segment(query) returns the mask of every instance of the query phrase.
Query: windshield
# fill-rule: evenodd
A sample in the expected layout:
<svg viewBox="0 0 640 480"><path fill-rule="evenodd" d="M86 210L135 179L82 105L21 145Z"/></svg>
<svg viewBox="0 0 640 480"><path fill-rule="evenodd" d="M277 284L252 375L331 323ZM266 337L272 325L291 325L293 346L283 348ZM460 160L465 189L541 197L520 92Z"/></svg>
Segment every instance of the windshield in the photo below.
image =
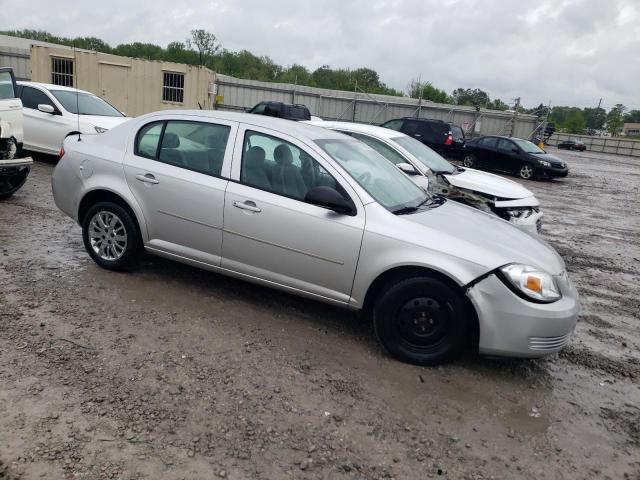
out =
<svg viewBox="0 0 640 480"><path fill-rule="evenodd" d="M376 201L394 213L411 213L407 209L412 211L431 198L395 166L367 145L354 139L347 139L341 140L331 139L329 140L317 140L316 143L346 170Z"/></svg>
<svg viewBox="0 0 640 480"><path fill-rule="evenodd" d="M122 113L102 99L94 95L79 92L59 90L51 90L51 92L67 111L74 114L87 115L118 117L123 117Z"/></svg>
<svg viewBox="0 0 640 480"><path fill-rule="evenodd" d="M524 152L536 154L545 153L544 151L537 146L531 142L526 140L513 138L512 139Z"/></svg>
<svg viewBox="0 0 640 480"><path fill-rule="evenodd" d="M419 141L407 136L405 136L392 138L392 140L410 153L419 160L422 164L435 173L445 173L450 174L456 171L455 166L450 163L434 151Z"/></svg>

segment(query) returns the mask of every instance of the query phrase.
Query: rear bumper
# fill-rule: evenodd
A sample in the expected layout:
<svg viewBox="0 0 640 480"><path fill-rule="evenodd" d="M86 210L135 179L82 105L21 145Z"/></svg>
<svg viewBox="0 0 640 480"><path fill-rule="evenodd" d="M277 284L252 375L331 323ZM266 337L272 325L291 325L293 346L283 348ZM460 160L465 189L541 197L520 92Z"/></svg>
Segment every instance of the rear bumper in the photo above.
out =
<svg viewBox="0 0 640 480"><path fill-rule="evenodd" d="M540 357L560 351L572 338L580 308L577 291L570 283L566 275L556 277L563 297L554 303L546 304L533 303L521 298L508 289L495 274L491 275L469 288L466 293L477 311L480 329L479 350L480 354L487 355L532 358Z"/></svg>

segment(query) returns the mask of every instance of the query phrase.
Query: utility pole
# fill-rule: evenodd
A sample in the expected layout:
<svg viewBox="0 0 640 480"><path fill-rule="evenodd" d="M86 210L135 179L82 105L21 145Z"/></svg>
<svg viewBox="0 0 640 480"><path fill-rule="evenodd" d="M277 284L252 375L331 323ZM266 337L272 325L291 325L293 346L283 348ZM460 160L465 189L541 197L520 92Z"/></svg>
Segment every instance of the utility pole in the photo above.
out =
<svg viewBox="0 0 640 480"><path fill-rule="evenodd" d="M521 98L519 97L515 99L515 103L514 110L510 124L510 129L509 136L512 137L514 136L518 112L518 109L520 105Z"/></svg>
<svg viewBox="0 0 640 480"><path fill-rule="evenodd" d="M600 98L598 104L596 111L596 114L600 114L599 113L601 107L602 101L604 99ZM594 125L593 127L593 122L595 119L596 118L592 117L592 124L590 128L593 130L595 130Z"/></svg>

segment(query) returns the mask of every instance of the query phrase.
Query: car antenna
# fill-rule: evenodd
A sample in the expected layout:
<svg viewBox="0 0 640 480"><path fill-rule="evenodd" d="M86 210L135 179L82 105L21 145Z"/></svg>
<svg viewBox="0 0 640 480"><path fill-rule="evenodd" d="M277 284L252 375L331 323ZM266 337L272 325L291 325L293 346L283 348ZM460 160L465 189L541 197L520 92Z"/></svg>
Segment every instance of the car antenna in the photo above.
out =
<svg viewBox="0 0 640 480"><path fill-rule="evenodd" d="M78 142L82 142L81 135L80 124L79 101L78 80L77 69L78 65L76 52L75 41L73 41L73 54L74 58L73 69L73 75L76 93L76 111L78 131Z"/></svg>

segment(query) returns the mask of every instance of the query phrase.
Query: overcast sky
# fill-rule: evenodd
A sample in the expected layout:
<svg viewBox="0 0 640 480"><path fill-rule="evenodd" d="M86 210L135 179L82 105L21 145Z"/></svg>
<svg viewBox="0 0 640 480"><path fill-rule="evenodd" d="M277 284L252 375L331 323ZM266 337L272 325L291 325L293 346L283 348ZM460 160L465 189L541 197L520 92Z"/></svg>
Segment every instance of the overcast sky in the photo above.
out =
<svg viewBox="0 0 640 480"><path fill-rule="evenodd" d="M312 70L324 64L352 68L364 66L376 69L386 84L405 91L409 79L419 76L450 93L456 87L478 87L510 104L519 95L526 107L550 101L555 105L596 106L600 97L607 109L617 102L640 110L640 0L314 0L147 0L143 3L121 0L98 1L42 0L0 0L1 11L6 13L1 29L42 29L63 36L97 36L113 45L137 41L165 45L174 40L184 40L193 28L203 28L216 34L224 47L230 50L246 49L285 65L300 63Z"/></svg>

